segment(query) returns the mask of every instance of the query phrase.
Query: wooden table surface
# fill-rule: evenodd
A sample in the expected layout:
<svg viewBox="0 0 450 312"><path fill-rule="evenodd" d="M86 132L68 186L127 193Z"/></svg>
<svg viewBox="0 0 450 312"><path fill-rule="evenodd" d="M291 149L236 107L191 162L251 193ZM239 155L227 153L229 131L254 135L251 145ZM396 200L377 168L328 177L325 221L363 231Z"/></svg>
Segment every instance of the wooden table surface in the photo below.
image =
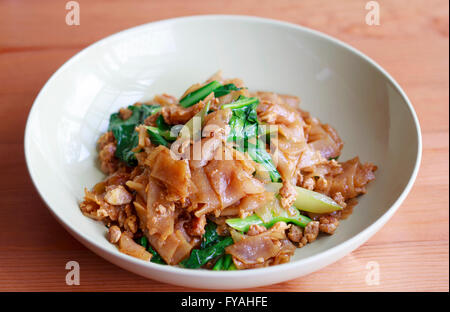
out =
<svg viewBox="0 0 450 312"><path fill-rule="evenodd" d="M28 113L37 94L52 73L68 59L83 48L108 35L133 26L157 20L180 16L212 13L252 15L277 19L303 25L326 33L352 45L375 60L395 78L408 94L419 117L423 138L423 159L417 180L410 194L393 218L367 243L338 262L308 276L275 285L253 289L253 291L449 291L449 31L449 6L447 0L380 0L380 26L369 26L365 23L366 1L358 0L330 1L326 0L282 1L254 0L188 1L153 1L80 0L80 26L69 26L65 24L66 1L36 1L0 0L0 173L0 291L103 291L114 290L159 291L188 290L143 278L116 267L88 250L66 232L53 218L33 187L26 168L23 147L24 129ZM81 269L81 286L67 286L65 282L65 263L71 260L79 261ZM380 277L378 286L366 284L367 265L371 260L378 262Z"/></svg>

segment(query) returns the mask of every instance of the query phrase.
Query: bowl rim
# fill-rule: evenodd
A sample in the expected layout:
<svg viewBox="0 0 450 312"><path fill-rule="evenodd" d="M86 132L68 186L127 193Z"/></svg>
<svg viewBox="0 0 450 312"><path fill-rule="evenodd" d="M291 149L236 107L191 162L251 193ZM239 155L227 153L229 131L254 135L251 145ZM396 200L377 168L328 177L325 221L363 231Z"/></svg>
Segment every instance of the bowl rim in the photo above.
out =
<svg viewBox="0 0 450 312"><path fill-rule="evenodd" d="M32 181L39 195L57 221L86 247L106 260L112 262L104 254L136 266L147 269L160 271L164 273L172 273L201 278L227 277L236 278L259 276L261 274L274 274L294 269L299 266L314 263L317 259L330 257L338 255L340 250L354 250L369 239L390 219L410 192L418 173L422 155L422 140L420 124L416 113L407 95L393 77L377 63L365 54L348 44L327 34L293 23L267 18L245 15L211 14L203 14L178 17L155 21L132 27L107 36L89 45L71 57L53 73L38 93L28 114L24 137L24 153L28 171ZM155 27L160 25L190 21L212 21L215 20L228 20L240 22L250 22L256 24L265 24L284 27L313 35L330 42L350 52L365 61L384 76L405 102L414 122L416 133L416 138L418 143L414 168L404 189L389 209L376 220L354 236L320 253L295 261L273 266L248 270L224 271L217 271L197 269L189 269L168 265L162 265L150 262L145 262L139 259L121 253L117 250L108 249L94 239L70 225L62 214L58 214L48 203L46 196L40 188L36 172L30 162L31 156L29 147L31 138L30 121L36 113L43 92L47 89L50 82L56 79L61 72L93 48L121 36L141 30L147 27ZM336 257L330 263L335 262L349 253ZM102 251L103 255L99 254L93 247Z"/></svg>

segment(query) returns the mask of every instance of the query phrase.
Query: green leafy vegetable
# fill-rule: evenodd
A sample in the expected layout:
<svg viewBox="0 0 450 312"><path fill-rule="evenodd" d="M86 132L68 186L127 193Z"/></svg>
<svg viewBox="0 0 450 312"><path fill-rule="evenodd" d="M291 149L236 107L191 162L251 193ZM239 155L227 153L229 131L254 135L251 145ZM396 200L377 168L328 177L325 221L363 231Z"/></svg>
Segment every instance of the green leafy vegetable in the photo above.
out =
<svg viewBox="0 0 450 312"><path fill-rule="evenodd" d="M226 238L219 235L216 230L217 226L214 222L209 221L205 227L205 233L202 238L202 243L201 241L200 249L210 248L208 247L214 246ZM230 254L225 254L219 259L218 259L212 270L227 270L232 262L232 258Z"/></svg>
<svg viewBox="0 0 450 312"><path fill-rule="evenodd" d="M146 126L147 131L151 140L153 144L158 145L163 145L167 147L169 146L169 142L171 142L175 141L177 137L172 133L171 128L165 121L163 115L159 115L157 119L156 118L156 123L157 127L150 126Z"/></svg>
<svg viewBox="0 0 450 312"><path fill-rule="evenodd" d="M125 125L137 125L142 124L147 117L151 115L161 111L161 107L157 105L146 105L136 106L132 105L127 108L132 111L132 115L128 119L124 120L120 117L119 113L114 113L110 115L110 118L108 130L110 131L117 127Z"/></svg>
<svg viewBox="0 0 450 312"><path fill-rule="evenodd" d="M191 106L197 103L202 100L206 97L212 92L214 92L214 96L217 98L228 94L232 91L238 91L242 89L237 87L233 83L222 85L217 81L213 81L194 91L189 93L185 96L179 102L181 106L186 108Z"/></svg>
<svg viewBox="0 0 450 312"><path fill-rule="evenodd" d="M149 244L147 251L151 253L153 255L150 261L155 263L162 264L166 264L164 260L161 257Z"/></svg>
<svg viewBox="0 0 450 312"><path fill-rule="evenodd" d="M200 248L202 249L210 246L220 241L222 238L217 232L216 227L217 229L217 225L213 222L209 221L208 222L205 227L205 232L202 238L201 244Z"/></svg>
<svg viewBox="0 0 450 312"><path fill-rule="evenodd" d="M138 135L135 129L136 126L132 124L125 124L125 125L114 127L112 130L113 134L116 139L117 143L116 149L115 156L126 163L130 166L136 166L137 161L132 150L138 145Z"/></svg>
<svg viewBox="0 0 450 312"><path fill-rule="evenodd" d="M137 244L138 243L142 246L149 252L153 255L150 261L156 263L162 264L166 264L164 261L156 251L154 250L153 249L148 242L148 240L146 236L142 236L141 238L137 240Z"/></svg>
<svg viewBox="0 0 450 312"><path fill-rule="evenodd" d="M140 124L144 123L144 120L149 116L161 111L162 110L161 106L157 105L150 105L142 104L144 105L136 106L131 106L133 107L137 107L140 109L141 113L139 123Z"/></svg>
<svg viewBox="0 0 450 312"><path fill-rule="evenodd" d="M270 177L271 181L276 182L281 180L281 177L274 164L270 155L263 146L263 142L257 141L257 144L248 143L244 148L238 149L242 152L247 152L252 159L256 162L262 164L264 168L268 173Z"/></svg>
<svg viewBox="0 0 450 312"><path fill-rule="evenodd" d="M224 254L225 248L233 243L233 239L229 236L221 236L217 234L216 228L217 226L212 222L208 222L205 228L205 233L203 236L201 245L200 249L196 249L192 250L190 257L182 261L180 265L187 268L199 268L206 264L209 261Z"/></svg>
<svg viewBox="0 0 450 312"><path fill-rule="evenodd" d="M221 97L228 94L232 91L238 91L242 89L237 87L233 84L232 83L230 84L223 85L219 87L217 87L214 91L214 95L216 98Z"/></svg>
<svg viewBox="0 0 450 312"><path fill-rule="evenodd" d="M156 120L156 122L157 128L163 131L170 131L170 126L166 123L162 114L160 114Z"/></svg>
<svg viewBox="0 0 450 312"><path fill-rule="evenodd" d="M186 108L191 106L197 103L202 100L217 88L221 86L223 86L217 81L213 81L209 83L194 91L189 93L180 100L179 103L181 106Z"/></svg>
<svg viewBox="0 0 450 312"><path fill-rule="evenodd" d="M258 97L250 98L240 96L236 101L223 105L221 109L230 108L232 111L232 116L229 123L231 129L227 140L235 143L235 149L241 152L248 153L251 158L256 162L262 164L265 169L268 173L271 181L276 182L280 181L281 177L276 168L272 160L271 156L266 150L265 145L262 141L258 140L259 129L259 125L257 117L256 108L259 103Z"/></svg>
<svg viewBox="0 0 450 312"><path fill-rule="evenodd" d="M115 156L126 163L130 166L135 166L137 163L133 150L138 144L138 133L134 130L138 125L142 124L147 117L160 111L162 107L154 105L146 105L136 106L132 105L127 108L132 111L132 115L127 120L123 120L118 113L111 114L108 130L112 132L117 142L116 151Z"/></svg>
<svg viewBox="0 0 450 312"><path fill-rule="evenodd" d="M228 141L232 141L239 145L244 145L251 139L256 137L258 133L258 123L256 110L256 106L258 105L259 101L258 99L250 101L246 101L247 98L240 96L237 101L229 104L225 104L222 108L226 105L231 105L237 102L241 101L245 101L246 105L227 106L232 109L232 115L229 122L230 128L230 133L228 137Z"/></svg>
<svg viewBox="0 0 450 312"><path fill-rule="evenodd" d="M187 268L199 268L204 265L210 260L223 254L226 247L233 244L233 239L229 236L224 238L217 243L203 249L194 249L191 253L190 257L185 260L181 262L181 265Z"/></svg>
<svg viewBox="0 0 450 312"><path fill-rule="evenodd" d="M146 125L147 132L150 138L151 142L155 145L162 145L168 147L169 145L169 143L160 132L158 128L147 126Z"/></svg>
<svg viewBox="0 0 450 312"><path fill-rule="evenodd" d="M138 241L138 243L146 249L147 249L148 245L148 240L146 236L142 236Z"/></svg>
<svg viewBox="0 0 450 312"><path fill-rule="evenodd" d="M155 127L150 126L146 126L147 130L150 131L157 133L165 139L169 141L173 141L177 138L174 136L173 137L170 130L165 130Z"/></svg>

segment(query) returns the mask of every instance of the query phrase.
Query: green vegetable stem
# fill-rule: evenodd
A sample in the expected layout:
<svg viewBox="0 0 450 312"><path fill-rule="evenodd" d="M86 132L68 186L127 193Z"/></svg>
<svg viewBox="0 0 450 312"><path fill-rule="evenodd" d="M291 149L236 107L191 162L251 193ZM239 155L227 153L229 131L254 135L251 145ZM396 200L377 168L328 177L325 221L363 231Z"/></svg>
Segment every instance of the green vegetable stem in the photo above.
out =
<svg viewBox="0 0 450 312"><path fill-rule="evenodd" d="M212 270L221 270L223 267L224 257L222 257L218 259Z"/></svg>
<svg viewBox="0 0 450 312"><path fill-rule="evenodd" d="M235 109L245 107L251 105L255 105L259 104L259 99L255 97L253 97L249 98L244 96L240 96L237 100L230 103L224 104L223 104L221 108L224 109Z"/></svg>
<svg viewBox="0 0 450 312"><path fill-rule="evenodd" d="M214 92L214 96L217 98L228 94L232 91L238 91L242 89L237 87L233 84L229 84L223 85L217 81L213 81L209 83L194 91L189 93L180 100L179 102L181 106L186 108L191 106L197 103L202 100L206 97L212 92Z"/></svg>
<svg viewBox="0 0 450 312"><path fill-rule="evenodd" d="M224 270L229 270L230 265L233 263L232 260L232 256L230 254L226 254L223 258L224 259L223 262L223 266L222 266Z"/></svg>
<svg viewBox="0 0 450 312"><path fill-rule="evenodd" d="M323 194L306 189L301 187L295 186L297 192L297 196L294 205L297 209L304 211L321 214L324 213L329 213L337 210L341 210L343 208L336 203L333 199ZM278 193L278 192L282 185L281 183L269 183L265 185L267 190L273 192Z"/></svg>
<svg viewBox="0 0 450 312"><path fill-rule="evenodd" d="M225 254L225 255L218 259L212 269L213 270L230 270L230 266L233 264L234 266L234 263L232 263L232 256L229 254Z"/></svg>
<svg viewBox="0 0 450 312"><path fill-rule="evenodd" d="M276 223L282 221L288 223L292 223L302 227L305 227L312 220L307 217L302 215L298 212L293 216L288 216L287 214L282 216L274 216L269 222L264 222L258 215L254 214L243 219L239 218L235 218L227 219L226 222L229 226L241 232L247 232L251 225L261 225L267 228L271 227Z"/></svg>
<svg viewBox="0 0 450 312"><path fill-rule="evenodd" d="M202 100L217 88L221 86L221 84L217 81L213 81L209 83L194 91L190 93L189 93L178 102L181 106L186 108L191 106L197 103L201 100Z"/></svg>

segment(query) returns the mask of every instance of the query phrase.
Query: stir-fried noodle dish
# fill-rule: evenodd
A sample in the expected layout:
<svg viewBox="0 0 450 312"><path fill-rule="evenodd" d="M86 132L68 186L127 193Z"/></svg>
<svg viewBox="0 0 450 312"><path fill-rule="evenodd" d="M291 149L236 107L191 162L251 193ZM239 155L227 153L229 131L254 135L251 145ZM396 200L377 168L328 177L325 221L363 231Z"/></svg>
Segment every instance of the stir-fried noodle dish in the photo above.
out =
<svg viewBox="0 0 450 312"><path fill-rule="evenodd" d="M268 92L250 92L241 79L224 79L219 71L204 83L194 84L179 98L167 94L157 95L150 101L131 105L111 115L107 132L98 139L98 154L100 169L108 176L85 193L80 209L84 215L104 223L107 228L107 239L123 253L146 261L183 267L217 270L238 270L264 267L289 262L296 249L313 242L321 235L332 235L336 231L340 221L350 215L357 202L357 197L367 192L367 184L375 178L376 165L369 163L361 163L358 157L347 160L338 159L344 144L336 130L303 110L298 97Z"/></svg>

